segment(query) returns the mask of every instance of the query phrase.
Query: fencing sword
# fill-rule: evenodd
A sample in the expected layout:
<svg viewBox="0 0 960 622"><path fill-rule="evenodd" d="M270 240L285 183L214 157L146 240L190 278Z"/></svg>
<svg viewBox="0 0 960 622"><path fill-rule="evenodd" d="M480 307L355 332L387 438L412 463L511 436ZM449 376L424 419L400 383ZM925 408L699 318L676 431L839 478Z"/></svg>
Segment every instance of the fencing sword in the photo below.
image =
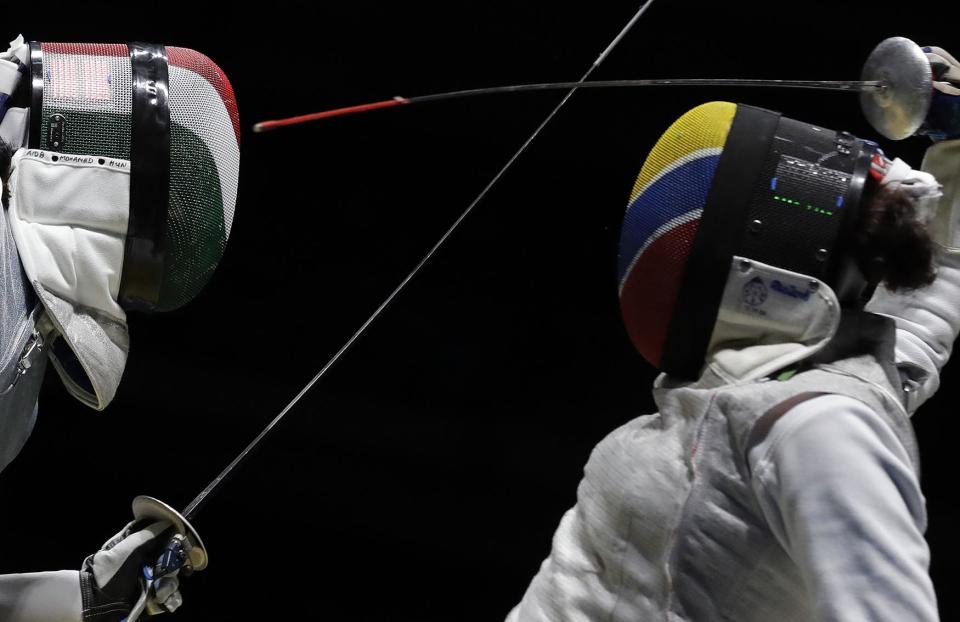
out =
<svg viewBox="0 0 960 622"><path fill-rule="evenodd" d="M196 515L209 496L264 439L302 398L353 345L433 256L564 105L575 91L581 88L605 88L651 86L727 86L793 88L840 91L859 93L864 114L875 129L888 138L899 140L912 135L920 128L929 109L933 88L932 70L923 50L908 38L892 37L881 42L869 55L858 80L776 80L754 79L660 79L588 81L589 77L636 23L654 0L647 0L577 82L557 82L468 89L406 98L401 97L276 120L259 122L252 127L257 133L333 117L416 103L425 103L483 95L569 89L568 93L423 257L359 328L285 407L221 473L190 502L182 514L188 519Z"/></svg>
<svg viewBox="0 0 960 622"><path fill-rule="evenodd" d="M488 87L453 91L409 97L396 96L391 99L332 109L287 118L258 122L253 127L254 132L263 132L338 116L342 116L396 106L443 101L477 96L581 88L623 88L657 86L732 86L794 88L857 92L881 91L887 88L886 84L878 80L871 81L742 79L726 78L685 78L681 79L632 79L540 83Z"/></svg>
<svg viewBox="0 0 960 622"><path fill-rule="evenodd" d="M701 86L791 88L859 93L864 114L877 131L889 138L897 140L910 136L920 127L928 109L932 95L932 73L923 51L910 40L902 37L894 37L884 41L874 49L864 66L860 80L799 80L720 78L630 79L522 84L458 90L410 97L396 96L389 99L255 123L253 132L264 132L326 119L393 107L489 95L586 88L627 88L665 86Z"/></svg>
<svg viewBox="0 0 960 622"><path fill-rule="evenodd" d="M654 0L646 0L625 25L607 45L577 82L566 83L569 91L487 184L424 256L343 345L301 390L231 463L226 466L186 507L182 513L184 518L191 519L197 514L208 498L273 430L276 426L290 411L357 341L438 251L466 218L563 107L579 86L585 84L593 73L625 37L654 2Z"/></svg>
<svg viewBox="0 0 960 622"><path fill-rule="evenodd" d="M143 495L136 497L132 503L135 520L162 520L174 524L177 534L167 545L154 565L142 568L141 595L124 622L135 622L144 613L150 614L162 612L150 598L156 582L168 573L180 571L190 572L203 569L207 564L208 556L200 537L190 523L211 495L262 442L301 399L355 343L428 262L467 217L563 107L579 86L583 84L626 36L655 0L645 0L627 23L607 45L577 82L569 83L569 91L521 145L427 253L374 311L360 327L301 390L233 460L180 512L155 498Z"/></svg>
<svg viewBox="0 0 960 622"><path fill-rule="evenodd" d="M188 504L182 513L151 497L141 496L134 499L134 514L137 519L167 520L175 524L183 537L169 545L154 568L185 567L197 570L207 565L207 552L190 522L216 490L226 481L324 375L340 360L428 262L578 89L642 86L738 86L812 89L855 92L861 94L861 105L868 120L881 134L896 140L912 135L923 124L932 96L932 72L924 52L910 40L900 37L884 40L868 57L860 81L766 80L743 79L670 79L587 81L592 73L640 18L654 0L648 0L638 11L577 82L547 83L473 89L407 98L398 98L256 124L255 130L260 132L326 118L396 106L489 94L562 89L569 89L566 95L415 266L322 368L240 453ZM147 582L141 601L145 601L151 585ZM127 622L136 620L142 607ZM173 559L177 562L170 567L168 559Z"/></svg>

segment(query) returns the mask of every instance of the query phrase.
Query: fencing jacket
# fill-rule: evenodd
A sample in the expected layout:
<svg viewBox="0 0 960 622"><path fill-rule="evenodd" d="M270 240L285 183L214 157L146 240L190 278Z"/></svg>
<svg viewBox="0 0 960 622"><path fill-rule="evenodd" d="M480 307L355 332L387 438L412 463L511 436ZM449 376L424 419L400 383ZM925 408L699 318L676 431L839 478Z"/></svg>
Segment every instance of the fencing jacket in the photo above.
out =
<svg viewBox="0 0 960 622"><path fill-rule="evenodd" d="M938 388L938 371L948 358L960 324L960 254L943 251L935 284L912 294L897 295L880 288L864 312L836 315L832 328L790 350L766 345L716 352L696 383L673 384L669 378L659 377L653 394L660 412L635 419L610 434L593 450L578 490L576 506L564 515L553 539L552 551L507 621L678 621L937 620L936 600L928 573L929 551L923 537L927 519L918 480L918 458L909 415ZM937 144L928 151L923 168L935 168L945 191L940 213L960 203L960 141ZM784 350L803 365L798 373L782 381L765 371L774 357L781 366ZM813 307L806 326L821 325L831 306Z"/></svg>

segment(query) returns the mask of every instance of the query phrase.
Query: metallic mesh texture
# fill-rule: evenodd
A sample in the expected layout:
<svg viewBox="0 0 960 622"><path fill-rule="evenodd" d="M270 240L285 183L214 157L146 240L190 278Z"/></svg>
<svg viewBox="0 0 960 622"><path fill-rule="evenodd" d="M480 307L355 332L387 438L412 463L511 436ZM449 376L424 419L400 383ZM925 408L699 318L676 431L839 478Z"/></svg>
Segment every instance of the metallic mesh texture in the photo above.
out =
<svg viewBox="0 0 960 622"><path fill-rule="evenodd" d="M789 270L824 280L842 297L845 293L844 283L851 284L846 266L851 268L848 230L854 226L860 206L860 199L866 167L858 172L858 163L871 156L874 148L850 135L785 117L781 117L770 151L758 177L748 218L764 223L761 231L743 237L738 254Z"/></svg>
<svg viewBox="0 0 960 622"><path fill-rule="evenodd" d="M170 203L167 232L167 262L158 310L169 310L181 306L196 296L212 275L223 254L233 218L239 174L239 121L232 87L224 74L209 58L192 50L168 47L171 124Z"/></svg>
<svg viewBox="0 0 960 622"><path fill-rule="evenodd" d="M743 256L754 258L764 263L826 280L830 263L818 252L820 248L832 253L840 232L845 209L843 199L853 175L826 167L799 157L774 151L769 156L759 177L751 203L748 219L763 222L762 233L745 236L737 253ZM818 157L811 147L807 147L803 156L812 160Z"/></svg>
<svg viewBox="0 0 960 622"><path fill-rule="evenodd" d="M736 111L735 103L712 102L693 109L676 121L660 138L649 154L634 186L625 216L620 240L619 273L621 309L627 331L636 348L653 366L659 366L689 256L718 162Z"/></svg>
<svg viewBox="0 0 960 622"><path fill-rule="evenodd" d="M130 119L132 100L132 74L127 45L52 43L42 43L44 84L40 148L81 155L94 155L130 159ZM67 120L64 144L59 146L47 144L49 120L54 114L62 114Z"/></svg>
<svg viewBox="0 0 960 622"><path fill-rule="evenodd" d="M233 89L223 72L208 57L187 48L167 47L171 131L170 146L170 199L165 236L165 265L157 311L176 309L195 297L213 273L222 256L233 218L239 174L239 121ZM132 75L127 45L43 43L44 90L40 148L76 154L130 159ZM67 117L64 145L48 145L48 122L54 113Z"/></svg>

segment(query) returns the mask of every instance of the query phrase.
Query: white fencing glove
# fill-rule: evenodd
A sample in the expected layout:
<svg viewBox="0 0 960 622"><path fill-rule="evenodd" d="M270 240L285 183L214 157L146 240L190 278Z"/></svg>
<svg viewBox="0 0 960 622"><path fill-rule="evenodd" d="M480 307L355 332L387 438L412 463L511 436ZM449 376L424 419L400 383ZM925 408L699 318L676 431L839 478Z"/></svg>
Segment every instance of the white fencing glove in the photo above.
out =
<svg viewBox="0 0 960 622"><path fill-rule="evenodd" d="M925 134L936 140L960 138L960 63L951 54L939 47L927 46L922 49L926 54L932 68L934 92L929 111L924 125L918 133Z"/></svg>
<svg viewBox="0 0 960 622"><path fill-rule="evenodd" d="M173 525L167 522L133 521L84 561L80 576L83 613L83 622L119 622L128 618L134 610L137 617L144 610L152 614L175 610L182 602L178 581L179 565L169 573L153 576L158 563L175 532Z"/></svg>
<svg viewBox="0 0 960 622"><path fill-rule="evenodd" d="M182 536L176 535L172 523L165 521L141 520L129 524L119 533L105 543L102 549L86 558L80 571L69 570L0 575L0 622L133 622L143 613L150 615L176 609L181 602L178 586L178 571L186 556L181 548L174 546ZM152 575L160 565L160 576L148 579L145 575ZM168 555L169 550L182 555Z"/></svg>

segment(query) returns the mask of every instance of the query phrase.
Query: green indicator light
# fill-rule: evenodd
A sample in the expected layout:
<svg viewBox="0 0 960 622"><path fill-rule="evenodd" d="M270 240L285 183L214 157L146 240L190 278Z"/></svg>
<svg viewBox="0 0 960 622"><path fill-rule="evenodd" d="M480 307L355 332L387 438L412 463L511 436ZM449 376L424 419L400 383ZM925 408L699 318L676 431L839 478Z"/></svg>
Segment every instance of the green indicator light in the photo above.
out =
<svg viewBox="0 0 960 622"><path fill-rule="evenodd" d="M804 205L801 201L797 200L774 194L773 197L775 200L800 207L804 207ZM820 212L818 208L813 207L810 203L806 204L806 209L816 211L819 213L829 213L827 212Z"/></svg>

